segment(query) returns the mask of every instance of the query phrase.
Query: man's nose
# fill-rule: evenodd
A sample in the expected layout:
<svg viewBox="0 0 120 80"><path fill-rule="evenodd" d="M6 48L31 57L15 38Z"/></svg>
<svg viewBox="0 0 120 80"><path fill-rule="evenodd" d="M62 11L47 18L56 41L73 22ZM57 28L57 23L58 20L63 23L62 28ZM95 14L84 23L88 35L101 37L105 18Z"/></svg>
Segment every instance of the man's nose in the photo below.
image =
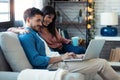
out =
<svg viewBox="0 0 120 80"><path fill-rule="evenodd" d="M40 22L40 26L42 26L42 22Z"/></svg>

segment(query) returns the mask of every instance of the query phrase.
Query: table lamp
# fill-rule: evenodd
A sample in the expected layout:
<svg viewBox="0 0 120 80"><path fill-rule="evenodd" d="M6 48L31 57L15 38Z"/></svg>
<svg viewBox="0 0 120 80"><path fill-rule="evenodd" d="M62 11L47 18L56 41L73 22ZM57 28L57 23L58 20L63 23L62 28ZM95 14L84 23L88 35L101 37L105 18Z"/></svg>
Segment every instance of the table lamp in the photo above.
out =
<svg viewBox="0 0 120 80"><path fill-rule="evenodd" d="M106 13L101 13L100 16L100 24L105 26L106 27L102 27L101 30L101 35L104 36L117 36L117 28L112 26L118 25L118 14L116 13L110 13L104 12Z"/></svg>

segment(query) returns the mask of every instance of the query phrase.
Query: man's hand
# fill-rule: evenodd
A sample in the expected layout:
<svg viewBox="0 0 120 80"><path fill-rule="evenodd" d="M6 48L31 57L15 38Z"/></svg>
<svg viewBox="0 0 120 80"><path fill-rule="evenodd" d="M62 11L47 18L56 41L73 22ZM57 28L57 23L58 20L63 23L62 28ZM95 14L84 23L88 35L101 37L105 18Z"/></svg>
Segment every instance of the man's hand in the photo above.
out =
<svg viewBox="0 0 120 80"><path fill-rule="evenodd" d="M50 61L48 62L51 64L58 62L60 62L66 59L72 59L77 57L76 54L72 53L74 52L67 53L69 52L66 53L63 55L56 57L51 57Z"/></svg>
<svg viewBox="0 0 120 80"><path fill-rule="evenodd" d="M77 57L75 58L82 58L86 55L84 54L80 54L75 56Z"/></svg>
<svg viewBox="0 0 120 80"><path fill-rule="evenodd" d="M65 53L66 54L62 55L62 59L64 60L67 59L76 58L76 54L72 52L67 53L69 52Z"/></svg>

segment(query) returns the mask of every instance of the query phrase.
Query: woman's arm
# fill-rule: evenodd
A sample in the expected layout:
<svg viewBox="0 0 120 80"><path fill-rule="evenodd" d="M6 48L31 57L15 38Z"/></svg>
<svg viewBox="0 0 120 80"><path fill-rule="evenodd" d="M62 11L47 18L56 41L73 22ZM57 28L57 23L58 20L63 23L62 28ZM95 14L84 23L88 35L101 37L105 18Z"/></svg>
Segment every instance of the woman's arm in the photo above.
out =
<svg viewBox="0 0 120 80"><path fill-rule="evenodd" d="M10 31L15 33L20 34L28 33L29 31L24 29L24 27L20 27L16 28L17 27L12 27L10 28L6 31Z"/></svg>

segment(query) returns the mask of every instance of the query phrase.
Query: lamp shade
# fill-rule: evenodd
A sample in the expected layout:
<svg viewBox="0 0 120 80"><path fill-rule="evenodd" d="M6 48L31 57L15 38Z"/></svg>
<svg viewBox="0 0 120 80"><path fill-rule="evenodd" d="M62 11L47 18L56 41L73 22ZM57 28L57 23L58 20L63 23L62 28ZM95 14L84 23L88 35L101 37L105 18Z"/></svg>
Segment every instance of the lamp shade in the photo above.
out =
<svg viewBox="0 0 120 80"><path fill-rule="evenodd" d="M114 12L112 13L101 13L100 18L100 24L103 25L118 25L118 14Z"/></svg>

